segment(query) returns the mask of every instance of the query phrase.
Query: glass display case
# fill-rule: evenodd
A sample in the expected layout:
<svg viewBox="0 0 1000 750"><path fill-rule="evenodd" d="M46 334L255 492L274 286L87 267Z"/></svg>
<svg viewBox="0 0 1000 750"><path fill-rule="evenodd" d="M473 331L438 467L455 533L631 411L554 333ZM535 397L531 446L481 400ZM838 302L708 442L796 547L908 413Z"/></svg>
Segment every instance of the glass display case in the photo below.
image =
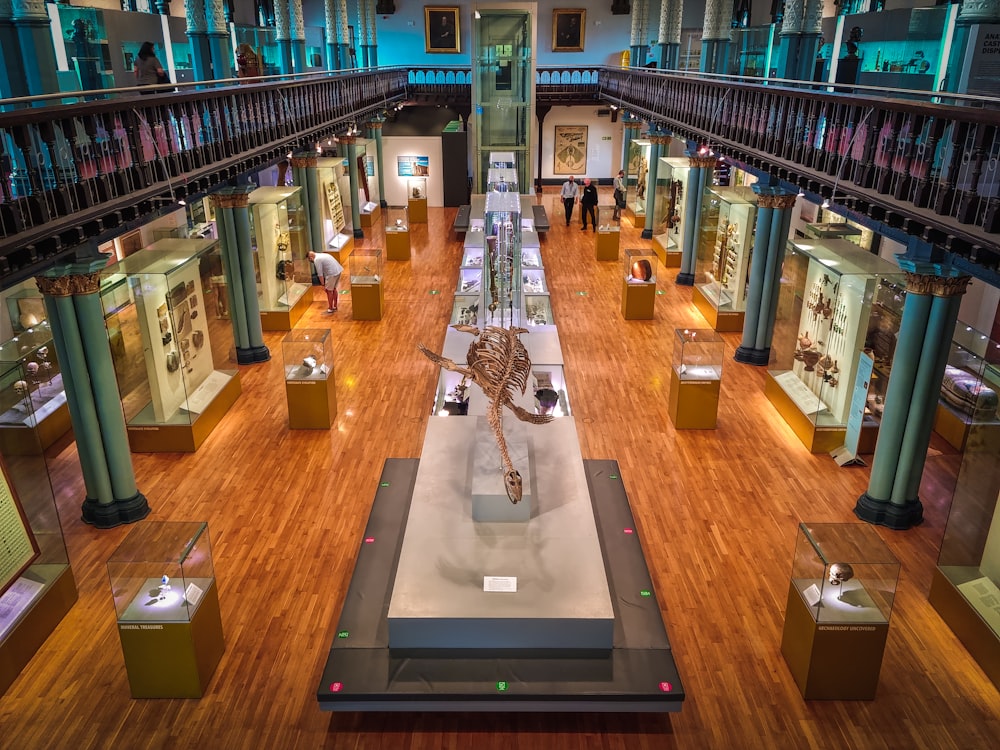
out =
<svg viewBox="0 0 1000 750"><path fill-rule="evenodd" d="M224 650L224 644L217 586L208 527L205 522L179 522L147 521L134 527L108 560L107 566L126 668L133 698L176 697L202 697Z"/></svg>
<svg viewBox="0 0 1000 750"><path fill-rule="evenodd" d="M534 414L558 417L571 415L563 366L533 364L525 394L517 393L514 400L517 405ZM488 402L479 387L465 379L460 373L441 370L431 414L438 416L485 416Z"/></svg>
<svg viewBox="0 0 1000 750"><path fill-rule="evenodd" d="M994 684L1000 686L1000 501L1000 435L995 424L974 422L969 427L969 434L959 470L937 564L932 577L929 600L942 618L955 633ZM988 342L991 348L997 347L997 342Z"/></svg>
<svg viewBox="0 0 1000 750"><path fill-rule="evenodd" d="M620 238L620 218L616 216L617 212L614 206L597 206L597 230L595 246L595 258L600 261L618 261Z"/></svg>
<svg viewBox="0 0 1000 750"><path fill-rule="evenodd" d="M622 313L625 319L652 319L656 292L656 279L657 257L650 249L626 249L624 253L622 301Z"/></svg>
<svg viewBox="0 0 1000 750"><path fill-rule="evenodd" d="M783 266L765 392L804 445L813 452L828 452L843 446L854 388L868 388L869 408L860 429L859 453L873 450L881 408L874 398L883 391L888 380L900 323L905 277L898 267L843 240L829 240L821 243L789 242ZM857 383L859 368L866 375L869 362L862 366L861 359L870 354L871 376Z"/></svg>
<svg viewBox="0 0 1000 750"><path fill-rule="evenodd" d="M521 265L523 269L541 269L543 266L539 247L526 247L522 246L521 255Z"/></svg>
<svg viewBox="0 0 1000 750"><path fill-rule="evenodd" d="M353 318L357 320L381 320L384 304L383 254L381 248L357 248L348 259L348 267L351 285L350 293Z"/></svg>
<svg viewBox="0 0 1000 750"><path fill-rule="evenodd" d="M10 340L0 344L0 447L5 455L15 454L27 450L45 450L72 428L63 382L63 377L48 321L43 319L36 324L23 330Z"/></svg>
<svg viewBox="0 0 1000 750"><path fill-rule="evenodd" d="M646 211L649 163L651 148L651 141L643 139L635 139L630 142L626 172L626 211L632 215L633 220L644 219Z"/></svg>
<svg viewBox="0 0 1000 750"><path fill-rule="evenodd" d="M311 272L308 254L310 250L309 231L299 187L260 187L249 194L251 241L253 245L259 304L262 327L264 331L288 331L297 323L311 302L311 296L306 294L311 285Z"/></svg>
<svg viewBox="0 0 1000 750"><path fill-rule="evenodd" d="M477 233L478 243L474 241L470 243L468 236L463 251L463 255L461 263L461 268L482 268L484 255L483 242L483 233Z"/></svg>
<svg viewBox="0 0 1000 750"><path fill-rule="evenodd" d="M653 232L653 248L663 265L668 268L679 267L683 248L684 237L681 227L685 201L698 199L688 194L689 159L685 157L664 157L659 160L657 174Z"/></svg>
<svg viewBox="0 0 1000 750"><path fill-rule="evenodd" d="M522 290L524 294L547 294L548 290L545 279L545 275L543 271L539 269L524 268L521 273L522 285Z"/></svg>
<svg viewBox="0 0 1000 750"><path fill-rule="evenodd" d="M375 140L358 138L355 142L357 155L356 160L360 193L358 197L359 205L359 220L362 227L369 228L377 226L381 219L381 196L379 190L377 149Z"/></svg>
<svg viewBox="0 0 1000 750"><path fill-rule="evenodd" d="M475 267L471 268L461 268L459 272L459 277L457 293L462 295L471 294L479 294L482 289L482 281L483 271L481 267Z"/></svg>
<svg viewBox="0 0 1000 750"><path fill-rule="evenodd" d="M698 233L695 266L694 304L716 331L742 331L745 313L747 288L756 217L756 196L750 187L711 187L706 189L702 198L701 226Z"/></svg>
<svg viewBox="0 0 1000 750"><path fill-rule="evenodd" d="M321 195L320 203L323 227L323 236L327 251L343 264L354 247L353 229L349 203L345 206L344 195L350 196L350 188L346 160L341 157L319 157L317 161L317 178ZM317 253L322 248L316 248Z"/></svg>
<svg viewBox="0 0 1000 750"><path fill-rule="evenodd" d="M3 532L0 541L0 697L6 691L77 600L77 589L71 568L47 465L35 435L28 433L22 439L36 442L32 448L21 446L17 453L8 453L6 445L0 447L0 528Z"/></svg>
<svg viewBox="0 0 1000 750"><path fill-rule="evenodd" d="M406 181L406 186L410 221L414 223L427 223L427 177L409 177Z"/></svg>
<svg viewBox="0 0 1000 750"><path fill-rule="evenodd" d="M512 168L505 168L491 167L487 173L487 191L500 192L509 192L518 193L518 175L516 170Z"/></svg>
<svg viewBox="0 0 1000 750"><path fill-rule="evenodd" d="M136 452L195 451L224 416L241 392L232 327L228 319L228 292L218 240L162 239L109 268L102 277L110 283L102 285L101 294L105 310L112 310L108 318L108 334L113 347L120 346L127 356L113 357L131 448ZM122 287L128 291L127 303L116 305L112 298L120 297Z"/></svg>
<svg viewBox="0 0 1000 750"><path fill-rule="evenodd" d="M471 295L457 294L454 299L452 315L448 325L469 325L474 326L478 325L479 319L479 309L481 297L477 294Z"/></svg>
<svg viewBox="0 0 1000 750"><path fill-rule="evenodd" d="M383 215L385 220L386 254L388 260L409 260L411 256L411 248L409 226L408 205L393 205L386 208Z"/></svg>
<svg viewBox="0 0 1000 750"><path fill-rule="evenodd" d="M547 326L553 326L554 322L549 295L545 294L524 294L524 301L525 307L524 326L530 329L535 329Z"/></svg>
<svg viewBox="0 0 1000 750"><path fill-rule="evenodd" d="M516 160L514 152L507 152L491 151L489 154L488 164L489 168L506 169L516 169Z"/></svg>
<svg viewBox="0 0 1000 750"><path fill-rule="evenodd" d="M725 345L720 335L711 329L675 329L672 362L668 412L676 429L714 429L716 425Z"/></svg>
<svg viewBox="0 0 1000 750"><path fill-rule="evenodd" d="M1000 388L999 345L985 334L959 321L950 347L935 418L934 430L958 450L964 450L971 433L981 438L1000 432L1000 417L998 413Z"/></svg>
<svg viewBox="0 0 1000 750"><path fill-rule="evenodd" d="M290 429L329 429L335 421L337 408L333 362L332 334L330 329L298 329L287 333L282 342L282 351Z"/></svg>
<svg viewBox="0 0 1000 750"><path fill-rule="evenodd" d="M492 192L486 194L484 206L485 230L485 252L482 282L486 301L487 322L491 325L505 327L515 324L515 315L520 312L522 277L518 272L521 258L521 207L520 196L516 193L502 193ZM526 272L531 273L533 280L543 275L540 270ZM545 291L543 286L534 291Z"/></svg>
<svg viewBox="0 0 1000 750"><path fill-rule="evenodd" d="M781 650L805 699L874 699L901 566L872 526L865 524L814 524L800 523L796 537Z"/></svg>
<svg viewBox="0 0 1000 750"><path fill-rule="evenodd" d="M121 51L122 55L118 61L113 60L103 9L68 6L59 12L58 21L62 29L61 40L63 57L78 85L70 88L88 91L115 87L115 62L125 75L131 78L134 86L133 67L140 44L123 43ZM53 28L55 38L59 37L58 29Z"/></svg>

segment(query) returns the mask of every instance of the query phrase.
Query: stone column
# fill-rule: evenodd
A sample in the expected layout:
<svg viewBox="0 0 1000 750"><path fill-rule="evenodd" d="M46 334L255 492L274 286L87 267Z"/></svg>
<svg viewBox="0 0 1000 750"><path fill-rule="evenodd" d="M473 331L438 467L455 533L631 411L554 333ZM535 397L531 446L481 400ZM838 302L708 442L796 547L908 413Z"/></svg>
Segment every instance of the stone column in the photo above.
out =
<svg viewBox="0 0 1000 750"><path fill-rule="evenodd" d="M341 145L346 146L349 170L349 178L353 234L355 238L363 238L364 233L360 223L359 188L359 178L357 162L357 151L356 138L352 136L341 136L339 140Z"/></svg>
<svg viewBox="0 0 1000 750"><path fill-rule="evenodd" d="M44 0L11 0L11 16L19 45L21 61L16 67L24 75L25 95L37 95L53 93L59 90L56 59L52 40L50 19L47 13ZM10 52L5 48L3 53L6 63Z"/></svg>
<svg viewBox="0 0 1000 750"><path fill-rule="evenodd" d="M741 344L735 352L735 361L757 365L768 365L776 314L782 267L791 219L791 210L797 198L797 193L784 193L781 188L754 184L753 189L758 196L754 246L751 261L745 318Z"/></svg>
<svg viewBox="0 0 1000 750"><path fill-rule="evenodd" d="M988 23L996 23L1000 22L1000 0L964 0L957 19L957 22L961 24Z"/></svg>
<svg viewBox="0 0 1000 750"><path fill-rule="evenodd" d="M305 46L305 37L303 7L303 0L289 0L290 26L290 44L293 69L295 73L306 73L307 66Z"/></svg>
<svg viewBox="0 0 1000 750"><path fill-rule="evenodd" d="M780 44L778 62L776 66L779 78L803 80L812 80L820 40L823 9L823 0L787 0L780 35Z"/></svg>
<svg viewBox="0 0 1000 750"><path fill-rule="evenodd" d="M671 136L662 133L654 125L654 131L651 131L649 137L651 145L647 178L645 223L641 235L642 239L652 239L655 215L656 183L658 172L658 164L664 149L668 147L672 140Z"/></svg>
<svg viewBox="0 0 1000 750"><path fill-rule="evenodd" d="M213 72L212 66L211 51L207 35L206 0L185 0L185 8L186 32L190 40L192 52L194 77L196 81L209 81L217 77Z"/></svg>
<svg viewBox="0 0 1000 750"><path fill-rule="evenodd" d="M337 14L337 24L335 37L337 42L339 65L340 69L347 69L353 67L353 65L350 54L350 46L352 42L350 35L347 0L334 0L336 4Z"/></svg>
<svg viewBox="0 0 1000 750"><path fill-rule="evenodd" d="M952 267L900 258L899 262L907 277L907 292L870 477L868 490L857 501L854 511L861 520L899 530L907 529L922 522L922 507L918 493L944 372L960 305L970 279Z"/></svg>
<svg viewBox="0 0 1000 750"><path fill-rule="evenodd" d="M724 74L728 72L728 57L730 41L732 16L732 3L721 0L706 0L700 67L700 72Z"/></svg>
<svg viewBox="0 0 1000 750"><path fill-rule="evenodd" d="M234 77L235 55L227 24L222 0L205 0L207 37L209 46L214 77L218 79L226 79Z"/></svg>
<svg viewBox="0 0 1000 750"><path fill-rule="evenodd" d="M12 0L0 0L0 99L13 98L27 95L26 84L17 72L23 64L17 32L13 22L13 13Z"/></svg>
<svg viewBox="0 0 1000 750"><path fill-rule="evenodd" d="M367 0L369 7L369 54L368 58L370 67L378 67L377 54L377 31L376 27L377 13L375 0Z"/></svg>
<svg viewBox="0 0 1000 750"><path fill-rule="evenodd" d="M648 10L649 0L632 0L630 46L630 67L643 67L645 63L648 47L646 35L648 26Z"/></svg>
<svg viewBox="0 0 1000 750"><path fill-rule="evenodd" d="M221 243L223 267L225 277L238 363L249 364L268 361L270 357L269 350L264 344L253 258L253 251L249 215L249 194L254 189L251 185L224 189L209 196L216 213Z"/></svg>
<svg viewBox="0 0 1000 750"><path fill-rule="evenodd" d="M659 57L658 62L660 69L674 70L678 68L683 5L683 0L661 0L661 10L658 35Z"/></svg>
<svg viewBox="0 0 1000 750"><path fill-rule="evenodd" d="M99 528L109 528L143 519L151 512L147 499L137 490L124 417L99 295L100 269L106 267L106 258L94 261L53 267L35 280L43 295L53 336L53 343L63 371L67 403L74 429L86 493L82 508L82 520Z"/></svg>
<svg viewBox="0 0 1000 750"><path fill-rule="evenodd" d="M337 10L338 8L336 0L324 0L324 16L325 26L324 31L326 46L326 64L327 69L332 71L340 69L341 65L339 57L339 51L337 39L337 35L339 24L337 16Z"/></svg>
<svg viewBox="0 0 1000 750"><path fill-rule="evenodd" d="M284 74L289 74L293 72L293 63L291 37L289 0L274 0L274 11L276 38L279 50L279 73Z"/></svg>
<svg viewBox="0 0 1000 750"><path fill-rule="evenodd" d="M325 247L325 240L323 230L322 198L318 181L317 158L315 151L302 151L294 154L291 160L294 184L301 186L302 204L305 208L305 219L309 230L308 234L309 238L308 247L303 248L302 257L295 256L292 260L303 260L311 249L321 253Z"/></svg>
<svg viewBox="0 0 1000 750"><path fill-rule="evenodd" d="M384 121L380 118L376 118L368 123L368 127L375 141L376 147L377 175L380 201L380 205L383 209L388 205L385 197L383 159L383 152L382 129Z"/></svg>
<svg viewBox="0 0 1000 750"><path fill-rule="evenodd" d="M712 174L717 161L716 156L687 152L690 169L687 194L685 199L684 216L682 225L683 239L680 271L676 279L678 285L693 286L695 278L695 267L703 194L706 187L712 185Z"/></svg>

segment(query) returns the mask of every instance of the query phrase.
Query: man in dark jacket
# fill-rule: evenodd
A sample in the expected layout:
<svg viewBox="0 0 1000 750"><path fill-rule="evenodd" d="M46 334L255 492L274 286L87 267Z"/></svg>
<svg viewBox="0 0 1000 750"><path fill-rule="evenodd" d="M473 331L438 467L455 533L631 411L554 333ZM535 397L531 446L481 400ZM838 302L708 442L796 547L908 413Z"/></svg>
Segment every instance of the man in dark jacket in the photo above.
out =
<svg viewBox="0 0 1000 750"><path fill-rule="evenodd" d="M594 233L597 229L596 214L596 207L598 203L598 193L596 185L591 182L590 178L585 178L581 199L582 228L586 231L587 225L587 219L589 214Z"/></svg>

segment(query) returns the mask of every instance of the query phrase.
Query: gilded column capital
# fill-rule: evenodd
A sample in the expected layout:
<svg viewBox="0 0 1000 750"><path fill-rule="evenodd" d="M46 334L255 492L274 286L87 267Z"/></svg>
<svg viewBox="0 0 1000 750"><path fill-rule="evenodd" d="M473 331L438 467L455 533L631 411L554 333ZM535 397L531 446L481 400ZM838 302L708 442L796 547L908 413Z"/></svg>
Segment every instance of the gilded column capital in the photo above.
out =
<svg viewBox="0 0 1000 750"><path fill-rule="evenodd" d="M342 135L338 137L339 143L347 146L351 146L356 145L357 137L352 135Z"/></svg>
<svg viewBox="0 0 1000 750"><path fill-rule="evenodd" d="M39 290L43 295L53 297L63 297L98 293L100 286L100 272L94 272L82 274L74 274L59 276L39 276L34 279Z"/></svg>
<svg viewBox="0 0 1000 750"><path fill-rule="evenodd" d="M381 130L383 126L383 122L378 120L373 120L366 123L366 128L373 130Z"/></svg>
<svg viewBox="0 0 1000 750"><path fill-rule="evenodd" d="M246 208L249 204L249 193L243 193L232 194L222 193L214 193L209 196L211 204L213 208Z"/></svg>
<svg viewBox="0 0 1000 750"><path fill-rule="evenodd" d="M668 135L650 135L649 138L652 144L662 146L668 146L672 141L672 136Z"/></svg>
<svg viewBox="0 0 1000 750"><path fill-rule="evenodd" d="M713 155L688 155L689 165L692 168L714 168L717 163L717 158Z"/></svg>
<svg viewBox="0 0 1000 750"><path fill-rule="evenodd" d="M783 193L781 194L760 194L757 198L757 204L759 208L786 209L793 207L798 196L794 193Z"/></svg>
<svg viewBox="0 0 1000 750"><path fill-rule="evenodd" d="M293 155L290 161L291 166L296 169L305 168L317 168L317 156L313 154L314 155Z"/></svg>
<svg viewBox="0 0 1000 750"><path fill-rule="evenodd" d="M930 295L938 297L955 297L963 295L967 290L968 285L971 281L971 277L967 275L957 276L943 276L915 273L906 271L906 279L907 283L906 288L907 293L922 295Z"/></svg>

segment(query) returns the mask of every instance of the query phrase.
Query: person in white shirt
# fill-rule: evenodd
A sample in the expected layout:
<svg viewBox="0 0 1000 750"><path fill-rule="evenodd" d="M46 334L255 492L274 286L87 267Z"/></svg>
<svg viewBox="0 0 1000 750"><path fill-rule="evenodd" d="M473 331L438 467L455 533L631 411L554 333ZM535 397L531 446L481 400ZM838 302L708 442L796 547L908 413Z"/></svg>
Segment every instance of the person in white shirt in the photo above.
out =
<svg viewBox="0 0 1000 750"><path fill-rule="evenodd" d="M575 181L575 176L570 176L568 180L563 183L560 195L564 203L565 212L566 226L570 225L572 215L575 202L579 192L579 188Z"/></svg>
<svg viewBox="0 0 1000 750"><path fill-rule="evenodd" d="M308 255L309 260L314 264L319 278L324 287L328 301L328 309L324 312L331 314L338 311L338 286L343 270L342 265L331 255L327 253L317 253L310 251Z"/></svg>

